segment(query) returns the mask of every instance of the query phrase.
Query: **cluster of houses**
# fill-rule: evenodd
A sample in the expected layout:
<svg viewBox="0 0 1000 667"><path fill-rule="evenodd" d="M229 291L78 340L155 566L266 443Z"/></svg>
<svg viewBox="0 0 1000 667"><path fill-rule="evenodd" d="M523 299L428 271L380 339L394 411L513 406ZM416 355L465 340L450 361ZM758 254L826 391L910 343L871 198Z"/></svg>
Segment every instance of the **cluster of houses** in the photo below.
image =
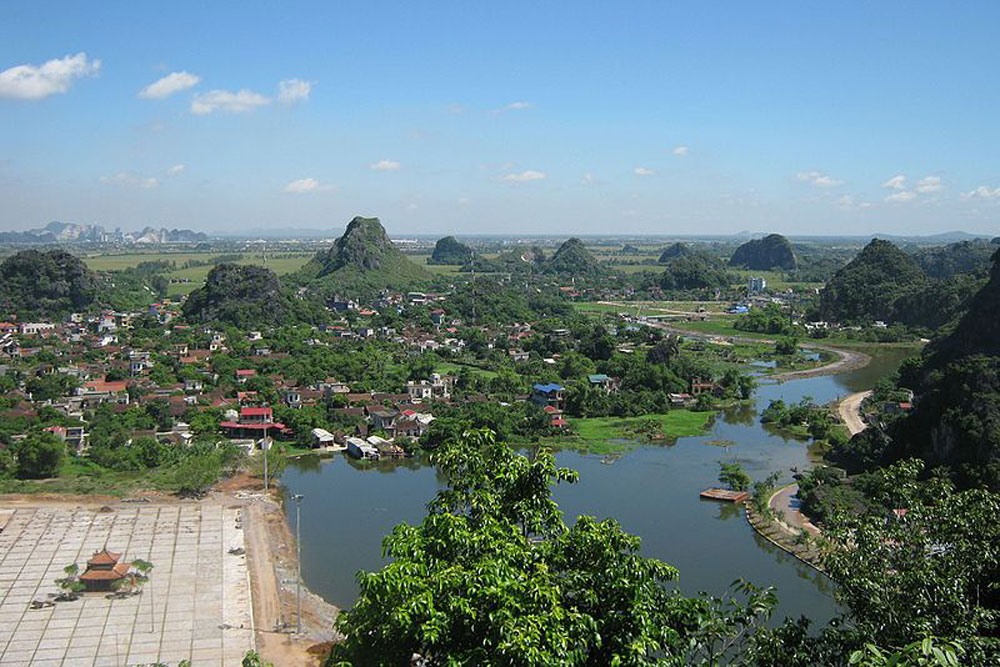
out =
<svg viewBox="0 0 1000 667"><path fill-rule="evenodd" d="M13 371L22 379L18 387L0 396L0 419L37 416L41 408L53 409L84 426L53 426L48 429L79 454L88 450L88 434L84 419L86 413L100 406L121 413L134 406L159 402L170 418L172 427L133 433L183 445L195 439L186 420L201 409L214 408L223 412L219 430L226 437L250 447L273 438L305 438L276 416L276 411L337 403L330 411L345 418L334 422L354 424L347 432L316 427L310 434L314 447L339 447L362 459L402 455L399 439L418 439L431 427L435 403L452 401L456 377L436 373L407 383L399 393L354 392L346 381L331 377L305 386L270 372L264 378L278 400L271 405L252 390L265 363L287 357L288 353L275 350L262 331L248 331L238 345L223 332L177 320L181 304L167 300L137 312L104 311L90 315L74 314L60 322L0 322L0 376ZM335 299L329 304L331 313L355 314L316 328L315 337L304 342L310 345L333 345L338 338L378 338L415 352L442 350L461 354L468 343L459 332L464 323L439 307L445 295L413 292L406 294L385 293L366 305L349 299ZM530 323L515 322L487 331L487 347L502 345L513 362L526 362L533 354L522 349L537 334ZM410 306L429 308L431 327L411 325L401 329L369 326L369 319L387 310L403 311ZM529 398L543 408L555 428L565 428L563 386L538 385ZM31 394L24 378L51 374L71 377L76 387L60 396L42 399ZM249 351L240 355L247 363L228 377L220 377L213 367L214 356L232 353L233 348ZM153 338L132 335L141 317L146 325L151 317L162 327L162 334ZM609 392L617 391L617 381L605 375L592 375L589 382ZM568 329L548 332L551 336L570 336ZM158 365L169 369L169 373L158 374ZM46 351L44 363L34 358Z"/></svg>

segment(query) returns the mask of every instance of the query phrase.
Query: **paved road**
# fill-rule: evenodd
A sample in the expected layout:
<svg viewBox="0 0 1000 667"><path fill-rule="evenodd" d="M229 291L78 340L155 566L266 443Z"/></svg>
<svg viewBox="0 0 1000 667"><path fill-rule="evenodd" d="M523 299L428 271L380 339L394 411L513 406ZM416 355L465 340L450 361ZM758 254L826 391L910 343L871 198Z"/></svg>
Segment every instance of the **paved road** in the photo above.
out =
<svg viewBox="0 0 1000 667"><path fill-rule="evenodd" d="M863 400L872 394L872 390L852 394L843 399L838 408L840 417L849 430L852 436L866 429L867 425L860 415L860 406Z"/></svg>
<svg viewBox="0 0 1000 667"><path fill-rule="evenodd" d="M772 511L776 517L781 517L779 522L792 533L797 533L804 530L813 535L820 534L819 529L810 522L799 510L801 503L797 496L798 484L791 484L775 492L770 499L769 504Z"/></svg>

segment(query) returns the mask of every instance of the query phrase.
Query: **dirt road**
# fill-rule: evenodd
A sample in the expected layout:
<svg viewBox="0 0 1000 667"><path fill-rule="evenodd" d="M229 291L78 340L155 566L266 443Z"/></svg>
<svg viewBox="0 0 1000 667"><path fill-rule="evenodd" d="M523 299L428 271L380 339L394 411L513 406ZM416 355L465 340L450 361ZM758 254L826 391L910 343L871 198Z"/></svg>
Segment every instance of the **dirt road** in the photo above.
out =
<svg viewBox="0 0 1000 667"><path fill-rule="evenodd" d="M866 429L867 425L861 416L860 411L860 407L863 400L872 394L871 390L849 395L841 401L838 407L839 414L852 436Z"/></svg>

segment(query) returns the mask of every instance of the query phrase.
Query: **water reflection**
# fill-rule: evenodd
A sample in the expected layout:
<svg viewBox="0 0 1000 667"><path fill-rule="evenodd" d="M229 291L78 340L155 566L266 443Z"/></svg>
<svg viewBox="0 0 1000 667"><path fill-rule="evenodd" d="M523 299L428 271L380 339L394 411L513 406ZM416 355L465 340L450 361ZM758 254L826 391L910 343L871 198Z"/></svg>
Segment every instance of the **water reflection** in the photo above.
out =
<svg viewBox="0 0 1000 667"><path fill-rule="evenodd" d="M570 524L581 514L616 518L624 529L642 538L642 553L662 559L681 570L680 588L686 593L724 594L731 581L741 578L777 589L780 604L776 617L807 615L821 625L837 612L830 595L832 584L826 577L757 536L744 521L739 507L699 500L698 492L717 483L720 461L737 461L757 480L777 471L783 481L791 481L792 469L807 469L812 461L807 445L793 438L761 427L757 414L774 399L795 403L810 395L819 405L871 386L876 379L899 364L906 352L892 351L875 359L870 367L837 376L761 384L753 400L724 411L706 435L653 444L634 442L624 451L609 455L587 454L566 450L557 452L557 463L580 471L579 484L557 486L553 494ZM307 495L303 506L303 574L310 588L338 606L350 606L357 593L355 572L382 567L381 540L398 522L419 523L426 513L426 504L446 482L425 456L402 460L361 463L338 455L332 459L307 458L292 464L283 479L290 491Z"/></svg>

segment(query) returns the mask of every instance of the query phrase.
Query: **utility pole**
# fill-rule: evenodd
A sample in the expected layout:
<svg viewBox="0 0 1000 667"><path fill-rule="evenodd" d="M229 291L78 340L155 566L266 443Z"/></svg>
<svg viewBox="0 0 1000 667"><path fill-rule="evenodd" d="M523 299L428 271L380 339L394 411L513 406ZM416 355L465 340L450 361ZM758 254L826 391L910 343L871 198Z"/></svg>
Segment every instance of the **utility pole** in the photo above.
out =
<svg viewBox="0 0 1000 667"><path fill-rule="evenodd" d="M303 494L295 494L293 497L296 507L296 538L297 560L296 601L297 599L297 612L296 616L297 622L297 629L296 634L301 635L302 631L301 616L302 616L301 607L301 534L300 527L301 523L300 516L300 510Z"/></svg>
<svg viewBox="0 0 1000 667"><path fill-rule="evenodd" d="M263 453L263 457L264 487L265 495L267 492L269 487L268 480L268 447L267 430L265 427L264 433L264 437L261 442L261 446Z"/></svg>

